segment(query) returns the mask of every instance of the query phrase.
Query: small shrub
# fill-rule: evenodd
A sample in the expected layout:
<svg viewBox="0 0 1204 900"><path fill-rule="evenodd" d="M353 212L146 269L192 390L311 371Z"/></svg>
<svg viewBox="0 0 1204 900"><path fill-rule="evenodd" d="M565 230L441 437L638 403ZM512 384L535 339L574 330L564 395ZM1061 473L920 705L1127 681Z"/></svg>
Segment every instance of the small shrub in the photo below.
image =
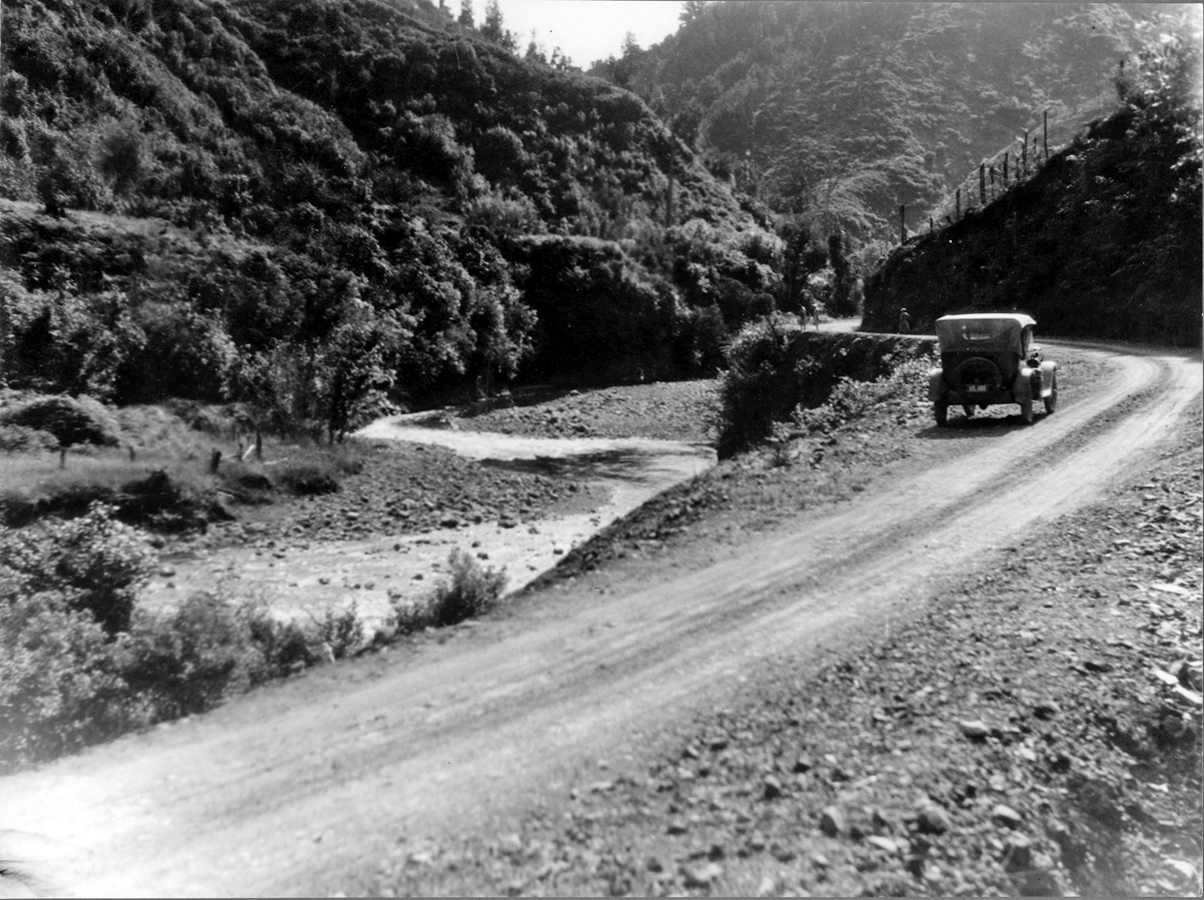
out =
<svg viewBox="0 0 1204 900"><path fill-rule="evenodd" d="M390 601L392 612L389 623L397 635L405 636L422 630L430 624L431 620L429 599L407 600L390 592Z"/></svg>
<svg viewBox="0 0 1204 900"><path fill-rule="evenodd" d="M312 462L282 465L274 474L276 482L297 496L311 496L337 492L340 490L339 481L330 466Z"/></svg>
<svg viewBox="0 0 1204 900"><path fill-rule="evenodd" d="M476 559L466 552L454 549L449 557L451 580L440 583L428 597L410 601L391 593L390 598L392 609L390 624L398 636L412 634L428 627L444 627L482 614L493 608L501 597L506 581L505 570L482 569Z"/></svg>
<svg viewBox="0 0 1204 900"><path fill-rule="evenodd" d="M838 381L826 403L816 408L797 406L792 416L795 424L805 433L827 431L865 415L875 407L896 399L919 398L925 385L927 372L933 364L931 360L915 359L905 361L886 375L870 381L858 381L846 377Z"/></svg>
<svg viewBox="0 0 1204 900"><path fill-rule="evenodd" d="M0 576L13 596L25 597L54 593L71 610L87 613L111 635L128 628L134 606L136 591L150 574L154 557L148 546L135 530L115 520L113 507L95 503L85 515L70 521L49 523L0 535Z"/></svg>
<svg viewBox="0 0 1204 900"><path fill-rule="evenodd" d="M139 616L130 635L125 677L130 688L152 712L152 719L159 720L200 712L215 705L230 693L248 686L264 665L263 655L253 641L249 627L237 608L218 596L206 593L196 593L189 597L173 615L164 618L147 615Z"/></svg>
<svg viewBox="0 0 1204 900"><path fill-rule="evenodd" d="M729 348L729 367L720 387L719 452L721 459L771 436L773 423L789 421L800 407L812 410L823 407L836 394L836 407L812 415L807 424L810 430L826 428L827 417L851 414L854 408L868 404L874 390L895 390L893 384L871 389L858 386L888 377L903 361L928 358L932 351L932 341L884 335L815 334L806 332L795 317L777 314L747 326Z"/></svg>
<svg viewBox="0 0 1204 900"><path fill-rule="evenodd" d="M352 654L364 644L364 629L362 620L358 616L357 604L353 603L340 613L328 608L321 619L315 619L316 628L313 639L320 645L328 646L335 660Z"/></svg>
<svg viewBox="0 0 1204 900"><path fill-rule="evenodd" d="M728 369L723 378L721 392L719 455L722 459L731 456L735 451L767 436L780 411L791 410L797 402L797 390L793 377L797 343L796 336L805 331L801 322L795 315L775 314L746 326L728 347Z"/></svg>
<svg viewBox="0 0 1204 900"><path fill-rule="evenodd" d="M102 627L87 613L72 609L64 595L49 590L31 594L0 570L0 771L72 751L121 731L128 723L123 700L126 688L109 639Z"/></svg>
<svg viewBox="0 0 1204 900"><path fill-rule="evenodd" d="M19 426L52 434L61 446L80 444L93 444L103 446L117 446L120 442L120 429L115 419L103 405L89 397L43 396L0 410L0 425Z"/></svg>
<svg viewBox="0 0 1204 900"><path fill-rule="evenodd" d="M228 518L217 504L213 491L206 485L172 476L165 470L158 470L124 484L118 516L124 521L138 524L153 530L170 533L204 530L211 518Z"/></svg>
<svg viewBox="0 0 1204 900"><path fill-rule="evenodd" d="M431 624L437 627L449 625L481 615L496 605L504 589L506 578L505 572L492 569L483 569L472 555L459 550L453 550L449 557L452 581L439 584L435 589L430 605Z"/></svg>
<svg viewBox="0 0 1204 900"><path fill-rule="evenodd" d="M21 425L7 425L0 425L0 451L33 453L50 451L58 448L59 442L55 436L46 431Z"/></svg>

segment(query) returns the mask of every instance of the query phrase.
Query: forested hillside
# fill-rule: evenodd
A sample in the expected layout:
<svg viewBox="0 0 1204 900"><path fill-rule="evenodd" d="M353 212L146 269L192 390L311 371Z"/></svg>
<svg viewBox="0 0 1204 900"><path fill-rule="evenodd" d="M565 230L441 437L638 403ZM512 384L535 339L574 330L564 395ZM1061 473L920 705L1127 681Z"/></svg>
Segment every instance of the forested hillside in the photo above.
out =
<svg viewBox="0 0 1204 900"><path fill-rule="evenodd" d="M169 396L254 399L294 423L322 421L338 432L379 399L517 374L639 378L712 370L726 334L773 303L777 243L636 97L602 80L523 59L422 0L416 4L353 0L106 0L12 0L3 5L0 196L8 199L0 229L4 377L14 386L87 393L123 402ZM594 338L597 322L608 322L605 342Z"/></svg>
<svg viewBox="0 0 1204 900"><path fill-rule="evenodd" d="M1137 25L1153 11L1137 4L749 2L685 2L679 32L647 51L630 46L622 58L598 69L641 94L682 139L702 152L710 167L775 210L802 217L821 237L843 228L862 249L866 242L898 239L898 206L907 206L910 229L927 222L928 213L982 160L1021 138L1048 111L1051 122L1076 125L1100 114L1112 103L1110 80L1122 59L1133 57L1138 45Z"/></svg>
<svg viewBox="0 0 1204 900"><path fill-rule="evenodd" d="M1204 295L1202 246L1200 47L1188 38L1165 34L1145 49L1116 85L1120 102L1114 113L1089 125L1071 144L992 202L944 228L914 238L897 248L865 284L864 326L891 331L904 305L918 329L929 330L934 319L945 313L994 310L1020 310L1034 315L1044 331L1066 336L1099 337L1199 348L1201 341L1201 300Z"/></svg>
<svg viewBox="0 0 1204 900"><path fill-rule="evenodd" d="M1046 110L1066 133L1115 107L1119 60L1158 38L1139 21L1162 14L1129 4L683 3L682 28L655 49L631 45L599 70L605 79L573 71L562 59L520 58L494 3L480 29L427 0L7 0L0 57L0 382L19 389L90 394L119 404L168 398L250 401L280 426L341 432L392 403L492 389L508 378L626 381L713 373L727 343L748 322L774 310L856 313L860 279L892 245L900 203L927 225L927 210ZM1139 296L1154 317L1188 270L1161 262L1191 241L1179 178L1186 151L1168 131L1122 127L1159 186L1135 201L1148 214L1142 253L1123 267L1127 297ZM1132 212L1123 174L1071 183L1062 202L1092 208L1091 231L1123 230ZM1084 297L1101 305L1098 321L1121 328L1104 289L1084 296L1077 279L1104 269L1094 244L1060 270L1050 305ZM1049 258L1066 257L1064 243L1083 223L1063 219Z"/></svg>

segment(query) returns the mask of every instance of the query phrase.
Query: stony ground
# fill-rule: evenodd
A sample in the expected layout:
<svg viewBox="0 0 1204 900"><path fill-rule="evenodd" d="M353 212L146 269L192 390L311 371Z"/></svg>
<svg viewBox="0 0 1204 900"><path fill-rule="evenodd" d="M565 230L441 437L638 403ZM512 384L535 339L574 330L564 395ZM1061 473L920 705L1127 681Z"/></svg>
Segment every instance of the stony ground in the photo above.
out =
<svg viewBox="0 0 1204 900"><path fill-rule="evenodd" d="M747 680L737 701L698 716L651 765L636 769L601 758L553 804L535 807L506 835L434 844L412 837L370 877L376 894L666 894L781 895L1200 894L1204 857L1201 803L1201 416L1198 408L1175 444L1098 506L1041 527L1019 544L1003 548L931 599L819 657L786 659ZM544 581L601 579L615 591L648 578L647 564L687 546L738 556L742 545L811 506L838 503L878 481L992 441L1011 410L997 410L941 434L930 428L928 405L917 399L835 431L736 458L662 496L573 551ZM451 521L522 517L581 502L580 489L561 475L500 469L413 445L370 451L363 472L348 477L339 493L248 511L249 519L206 540L354 539L388 528L422 530ZM453 417L455 426L540 436L637 436L706 440L714 383L698 382L519 397L514 406ZM1068 384L1088 382L1106 366L1070 352L1064 359ZM514 602L540 602L538 591Z"/></svg>
<svg viewBox="0 0 1204 900"><path fill-rule="evenodd" d="M596 485L580 484L558 471L541 471L538 465L501 467L466 459L440 447L384 442L364 442L362 471L342 476L339 491L261 507L238 505L234 522L213 524L208 533L171 540L172 551L251 543L356 540L383 534L415 534L487 521L516 525L547 516L591 509L603 500ZM637 437L705 442L713 435L709 421L717 383L710 380L579 391L526 390L517 393L513 404L449 410L449 427L536 437Z"/></svg>
<svg viewBox="0 0 1204 900"><path fill-rule="evenodd" d="M464 410L454 421L463 428L535 437L641 437L657 439L706 442L714 439L712 411L717 394L717 382L713 380L694 381L626 386L583 391L562 391L531 389L515 393L512 404L484 404Z"/></svg>
<svg viewBox="0 0 1204 900"><path fill-rule="evenodd" d="M566 806L532 812L514 833L486 843L412 846L399 864L381 866L380 893L639 894L1198 894L1204 850L1201 846L1201 421L1198 409L1189 427L1153 468L1135 475L1106 503L1047 526L1018 545L1007 547L912 616L825 660L791 659L746 686L747 701L699 718L670 754L646 771L628 773L600 759L592 776L571 787ZM675 541L712 540L722 531L768 528L806 503L834 502L895 467L924 465L924 454L946 452L939 442L911 440L927 406L920 402L891 416L730 462L658 500L573 554L549 579L580 577L605 563L609 578L622 580L623 558L654 554ZM556 420L601 429L600 410L616 406L584 394L557 400ZM549 418L542 407L483 416L497 428L544 434ZM679 390L694 404L700 386L647 386L643 409ZM959 428L962 441L990 440L990 419L979 430Z"/></svg>
<svg viewBox="0 0 1204 900"><path fill-rule="evenodd" d="M332 541L355 540L386 534L415 534L495 520L507 527L552 514L590 509L598 503L597 488L535 471L517 471L465 459L444 448L393 442L366 442L363 448L363 471L343 477L339 491L271 505L236 507L237 521L213 524L208 534L185 539L184 543L214 546L265 541Z"/></svg>

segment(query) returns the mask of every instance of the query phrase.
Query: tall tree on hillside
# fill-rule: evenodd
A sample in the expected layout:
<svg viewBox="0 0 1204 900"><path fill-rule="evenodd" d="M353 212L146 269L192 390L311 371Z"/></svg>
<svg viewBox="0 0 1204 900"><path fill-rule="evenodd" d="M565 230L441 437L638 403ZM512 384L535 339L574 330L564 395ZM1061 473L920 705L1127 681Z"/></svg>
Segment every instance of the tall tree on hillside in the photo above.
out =
<svg viewBox="0 0 1204 900"><path fill-rule="evenodd" d="M688 25L701 17L707 5L706 0L685 0L679 14L679 22L684 26Z"/></svg>
<svg viewBox="0 0 1204 900"><path fill-rule="evenodd" d="M834 314L842 316L850 316L856 314L856 307L851 301L851 268L847 255L847 241L844 233L836 232L828 237L829 261L834 273L831 300L831 309Z"/></svg>
<svg viewBox="0 0 1204 900"><path fill-rule="evenodd" d="M531 38L528 44L524 58L527 63L536 63L547 64L548 60L546 54L541 46L536 42L536 30L532 29L531 34Z"/></svg>
<svg viewBox="0 0 1204 900"><path fill-rule="evenodd" d="M463 26L469 28L475 27L475 24L472 0L461 0L460 7L460 13L458 19L458 23Z"/></svg>
<svg viewBox="0 0 1204 900"><path fill-rule="evenodd" d="M633 32L627 31L624 37L621 56L617 58L612 54L605 62L606 70L614 83L623 88L629 90L632 86L632 80L637 70L640 59L644 52L640 46Z"/></svg>
<svg viewBox="0 0 1204 900"><path fill-rule="evenodd" d="M503 21L498 0L486 0L485 11L485 18L481 30L482 35L488 39L505 47L513 52L516 48L517 42L513 35L503 27Z"/></svg>

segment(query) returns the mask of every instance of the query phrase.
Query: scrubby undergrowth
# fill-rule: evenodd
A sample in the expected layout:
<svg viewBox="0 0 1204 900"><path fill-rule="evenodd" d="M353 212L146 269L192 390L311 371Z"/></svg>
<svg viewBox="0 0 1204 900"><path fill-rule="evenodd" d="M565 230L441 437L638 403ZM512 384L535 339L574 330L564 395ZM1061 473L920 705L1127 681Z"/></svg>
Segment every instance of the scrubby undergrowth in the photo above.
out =
<svg viewBox="0 0 1204 900"><path fill-rule="evenodd" d="M773 315L745 327L727 349L728 367L721 380L718 420L718 451L722 459L772 436L775 423L785 423L827 403L839 385L846 382L869 382L887 376L904 361L930 358L934 348L934 341L895 335L820 333L808 332L797 316ZM847 407L851 389L846 387L837 398ZM806 420L817 428L820 421L814 414Z"/></svg>
<svg viewBox="0 0 1204 900"><path fill-rule="evenodd" d="M416 603L397 603L386 625L369 637L354 605L305 620L281 620L261 603L225 592L193 594L170 613L154 613L138 606L138 592L152 572L155 558L141 533L115 520L113 508L97 504L75 520L45 522L0 536L0 772L22 768L158 722L205 711L257 685L427 629L450 625L485 613L499 602L505 582L505 572L483 569L468 553L452 553L450 580L438 584L428 597Z"/></svg>
<svg viewBox="0 0 1204 900"><path fill-rule="evenodd" d="M252 414L243 408L180 404L114 408L86 396L72 397L10 392L0 398L0 449L5 463L0 473L0 522L16 528L49 516L79 517L95 502L111 506L119 520L161 533L203 533L210 523L233 519L232 505L269 503L283 498L337 492L344 477L362 470L362 452L354 441L327 447L306 437L295 441L273 434L262 435L255 427Z"/></svg>

